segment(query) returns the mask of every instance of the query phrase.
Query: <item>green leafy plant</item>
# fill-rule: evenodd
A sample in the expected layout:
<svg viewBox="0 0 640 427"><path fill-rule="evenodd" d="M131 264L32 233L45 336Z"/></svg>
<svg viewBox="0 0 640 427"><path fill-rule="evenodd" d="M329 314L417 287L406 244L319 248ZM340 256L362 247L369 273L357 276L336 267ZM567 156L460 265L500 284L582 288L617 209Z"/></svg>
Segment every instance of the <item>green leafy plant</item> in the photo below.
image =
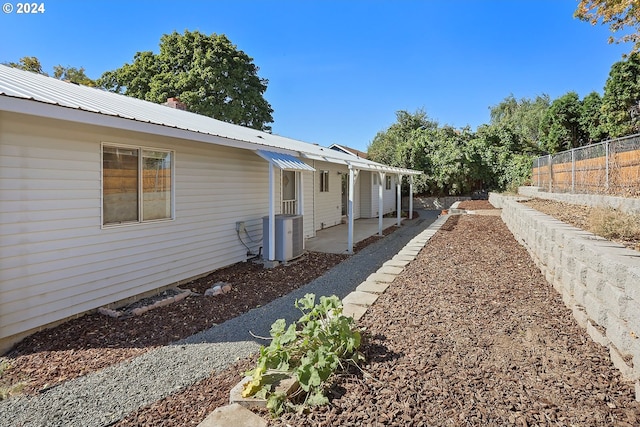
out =
<svg viewBox="0 0 640 427"><path fill-rule="evenodd" d="M295 410L310 406L326 405L329 401L325 394L330 376L339 369L345 369L348 363L357 365L364 357L358 351L361 341L361 333L353 327L353 318L342 315L342 304L337 296L321 297L317 305L314 294L307 294L302 298L296 301L295 306L303 313L299 320L287 326L284 319L278 319L272 324L270 333L271 339L270 345L261 347L259 357L255 368L246 374L252 377L243 390L243 397L253 396L267 399L267 408L276 416L287 410ZM299 392L289 397L283 392L273 392L272 385L267 380L267 372L288 373L298 381L300 388ZM294 401L303 401L296 405Z"/></svg>

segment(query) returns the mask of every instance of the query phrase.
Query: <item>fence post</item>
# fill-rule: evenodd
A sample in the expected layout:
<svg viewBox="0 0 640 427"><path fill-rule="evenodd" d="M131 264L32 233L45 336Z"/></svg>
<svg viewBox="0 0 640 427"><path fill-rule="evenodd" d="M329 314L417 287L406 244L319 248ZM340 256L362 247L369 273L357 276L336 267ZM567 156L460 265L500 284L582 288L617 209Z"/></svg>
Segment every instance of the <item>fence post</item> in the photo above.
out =
<svg viewBox="0 0 640 427"><path fill-rule="evenodd" d="M609 141L605 141L605 166L606 172L605 185L605 189L607 193L609 189Z"/></svg>
<svg viewBox="0 0 640 427"><path fill-rule="evenodd" d="M572 165L571 174L571 194L575 193L575 148L571 148L571 161Z"/></svg>
<svg viewBox="0 0 640 427"><path fill-rule="evenodd" d="M548 154L548 159L549 179L549 192L553 192L553 177L552 162L552 158L551 154Z"/></svg>
<svg viewBox="0 0 640 427"><path fill-rule="evenodd" d="M537 160L537 186L540 187L540 158L538 155Z"/></svg>

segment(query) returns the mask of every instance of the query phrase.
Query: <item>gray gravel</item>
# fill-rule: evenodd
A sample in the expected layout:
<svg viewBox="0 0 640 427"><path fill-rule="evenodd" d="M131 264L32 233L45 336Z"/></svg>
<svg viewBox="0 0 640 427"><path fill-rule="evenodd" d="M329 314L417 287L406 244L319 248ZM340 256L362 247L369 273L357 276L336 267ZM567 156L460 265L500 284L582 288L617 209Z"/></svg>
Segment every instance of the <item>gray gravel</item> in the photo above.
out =
<svg viewBox="0 0 640 427"><path fill-rule="evenodd" d="M61 384L36 396L22 396L0 401L0 426L109 426L139 408L150 404L176 391L200 380L240 359L255 353L264 342L259 342L250 333L260 336L268 336L271 323L280 317L290 322L299 318L300 314L293 305L294 301L308 293L319 295L336 295L342 298L352 291L372 273L399 251L414 237L436 220L439 211L420 211L420 218L410 221L405 221L404 226L384 239L373 244L341 263L325 274L299 289L266 305L176 343L151 351L131 360Z"/></svg>

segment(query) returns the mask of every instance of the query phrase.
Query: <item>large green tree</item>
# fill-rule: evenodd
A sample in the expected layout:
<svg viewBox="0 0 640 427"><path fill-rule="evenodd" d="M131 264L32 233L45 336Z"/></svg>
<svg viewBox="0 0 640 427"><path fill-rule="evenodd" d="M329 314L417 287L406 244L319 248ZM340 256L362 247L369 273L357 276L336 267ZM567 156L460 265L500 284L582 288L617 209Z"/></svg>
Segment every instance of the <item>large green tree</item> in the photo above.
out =
<svg viewBox="0 0 640 427"><path fill-rule="evenodd" d="M580 113L579 124L586 138L586 143L591 144L606 139L607 135L606 131L603 126L602 101L600 94L594 91L583 98Z"/></svg>
<svg viewBox="0 0 640 427"><path fill-rule="evenodd" d="M100 85L108 90L158 103L164 103L169 97L178 97L193 112L229 122L262 130L271 130L267 124L273 122L271 105L263 97L268 81L258 76L258 68L247 54L240 50L223 34L206 35L196 31L185 31L184 34L175 33L162 35L160 42L160 51L157 55L150 51L136 53L131 64L127 63L116 70L105 72L99 80Z"/></svg>
<svg viewBox="0 0 640 427"><path fill-rule="evenodd" d="M549 109L551 101L548 95L542 94L532 100L528 98L522 98L518 100L512 95L507 97L497 105L490 108L490 124L494 126L507 127L520 136L522 142L534 146L539 144L541 138L540 127L547 110Z"/></svg>
<svg viewBox="0 0 640 427"><path fill-rule="evenodd" d="M388 129L378 132L368 147L367 151L369 158L375 161L393 166L408 168L420 161L415 158L414 136L415 131L428 129L432 130L438 128L438 123L430 119L424 109L420 109L413 113L402 110L396 112L396 122L391 125Z"/></svg>
<svg viewBox="0 0 640 427"><path fill-rule="evenodd" d="M572 91L553 101L546 113L542 123L542 129L544 134L543 141L543 146L548 152L553 153L564 150L581 146L586 140L584 133L580 126L580 121L582 106L580 99L577 93Z"/></svg>
<svg viewBox="0 0 640 427"><path fill-rule="evenodd" d="M610 137L614 138L628 135L640 131L640 52L629 55L626 59L613 64L605 85L601 109L602 113L603 127Z"/></svg>

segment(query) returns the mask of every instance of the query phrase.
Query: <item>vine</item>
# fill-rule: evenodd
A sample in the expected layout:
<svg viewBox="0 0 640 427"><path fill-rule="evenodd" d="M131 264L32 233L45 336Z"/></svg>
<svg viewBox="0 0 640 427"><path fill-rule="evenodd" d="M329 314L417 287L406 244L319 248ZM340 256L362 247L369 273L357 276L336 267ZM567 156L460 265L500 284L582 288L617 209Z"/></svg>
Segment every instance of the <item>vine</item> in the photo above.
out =
<svg viewBox="0 0 640 427"><path fill-rule="evenodd" d="M298 321L287 326L284 319L278 319L270 327L271 345L261 347L259 357L255 368L247 373L252 379L245 385L242 393L243 397L253 396L267 399L267 407L275 417L286 410L299 410L309 406L319 406L329 403L326 393L329 377L340 368L344 370L346 364L357 364L364 359L358 350L361 342L361 333L354 328L353 318L342 315L342 304L337 296L321 297L317 305L314 294L307 294L302 298L295 301L295 307L301 311L302 315ZM284 393L271 391L272 385L265 381L267 372L288 373L299 382L300 392L289 397ZM299 404L293 403L298 399L302 393L305 399Z"/></svg>

